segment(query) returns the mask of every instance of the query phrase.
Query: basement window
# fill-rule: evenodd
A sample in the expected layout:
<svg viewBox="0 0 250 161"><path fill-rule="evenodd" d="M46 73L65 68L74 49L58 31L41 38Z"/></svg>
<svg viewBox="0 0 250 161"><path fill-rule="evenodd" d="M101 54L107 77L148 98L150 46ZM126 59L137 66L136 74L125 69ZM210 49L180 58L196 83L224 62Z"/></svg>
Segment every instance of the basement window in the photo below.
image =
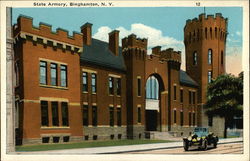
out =
<svg viewBox="0 0 250 161"><path fill-rule="evenodd" d="M50 137L42 137L42 143L49 143Z"/></svg>
<svg viewBox="0 0 250 161"><path fill-rule="evenodd" d="M53 137L53 143L59 143L60 137L56 136L57 137Z"/></svg>
<svg viewBox="0 0 250 161"><path fill-rule="evenodd" d="M63 138L63 142L69 142L70 137L68 136L64 136Z"/></svg>

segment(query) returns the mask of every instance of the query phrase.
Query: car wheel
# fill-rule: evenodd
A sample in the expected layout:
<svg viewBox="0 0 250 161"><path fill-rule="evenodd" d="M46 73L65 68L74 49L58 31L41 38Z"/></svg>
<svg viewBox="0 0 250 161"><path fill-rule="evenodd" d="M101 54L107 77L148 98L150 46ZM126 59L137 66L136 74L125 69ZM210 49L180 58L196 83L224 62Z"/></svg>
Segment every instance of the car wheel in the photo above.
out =
<svg viewBox="0 0 250 161"><path fill-rule="evenodd" d="M203 150L207 150L208 145L207 140L204 140L203 146Z"/></svg>
<svg viewBox="0 0 250 161"><path fill-rule="evenodd" d="M213 148L216 148L217 146L217 142L214 138Z"/></svg>
<svg viewBox="0 0 250 161"><path fill-rule="evenodd" d="M184 150L187 151L188 151L189 148L188 141L185 141L184 144Z"/></svg>

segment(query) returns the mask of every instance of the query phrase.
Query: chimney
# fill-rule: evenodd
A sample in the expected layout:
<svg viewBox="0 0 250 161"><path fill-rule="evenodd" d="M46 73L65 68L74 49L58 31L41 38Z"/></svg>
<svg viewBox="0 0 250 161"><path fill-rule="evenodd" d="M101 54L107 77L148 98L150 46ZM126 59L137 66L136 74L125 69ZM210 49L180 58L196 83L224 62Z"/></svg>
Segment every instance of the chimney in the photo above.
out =
<svg viewBox="0 0 250 161"><path fill-rule="evenodd" d="M153 47L152 50L152 54L157 55L159 55L161 50L161 46L155 46L157 47Z"/></svg>
<svg viewBox="0 0 250 161"><path fill-rule="evenodd" d="M81 26L81 32L83 35L83 44L86 45L91 45L92 37L92 24L87 22L86 24L85 22L85 24Z"/></svg>
<svg viewBox="0 0 250 161"><path fill-rule="evenodd" d="M109 50L116 56L120 55L119 54L119 31L117 30L115 30L109 33Z"/></svg>

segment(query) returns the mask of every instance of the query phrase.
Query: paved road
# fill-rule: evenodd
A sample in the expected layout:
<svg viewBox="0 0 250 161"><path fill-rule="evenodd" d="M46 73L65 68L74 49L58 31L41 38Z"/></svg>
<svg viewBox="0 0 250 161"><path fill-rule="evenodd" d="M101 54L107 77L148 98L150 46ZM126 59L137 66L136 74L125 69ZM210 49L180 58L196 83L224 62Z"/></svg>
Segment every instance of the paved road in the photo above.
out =
<svg viewBox="0 0 250 161"><path fill-rule="evenodd" d="M165 151L166 153L170 152L175 153L179 153L177 154L183 153L187 154L188 153L192 154L192 152L195 153L201 153L200 151L196 151L186 152L183 151L183 145L182 141L180 142L161 143L149 144L134 145L120 146L105 147L87 148L72 149L54 150L46 151L26 152L15 152L18 154L120 154L138 152L146 153L152 152L156 152L154 153ZM229 139L220 139L218 144L218 148L216 150L224 146L226 147L232 143L237 143L243 145L243 138L231 138ZM211 150L207 150L212 152L213 152L212 148ZM221 151L216 151L220 154L223 152L219 153Z"/></svg>
<svg viewBox="0 0 250 161"><path fill-rule="evenodd" d="M204 151L196 149L191 150L187 151L183 151L185 150L182 148L165 149L159 150L153 150L147 151L135 152L125 153L128 154L243 154L243 142L237 143L220 144L216 147L218 148L210 148L206 151Z"/></svg>

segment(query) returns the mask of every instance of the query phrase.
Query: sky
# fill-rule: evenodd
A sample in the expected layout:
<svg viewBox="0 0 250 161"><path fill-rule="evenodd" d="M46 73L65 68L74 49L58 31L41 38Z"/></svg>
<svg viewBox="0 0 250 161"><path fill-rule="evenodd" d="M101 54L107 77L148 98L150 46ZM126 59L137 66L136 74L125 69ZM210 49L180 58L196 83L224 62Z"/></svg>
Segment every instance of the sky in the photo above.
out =
<svg viewBox="0 0 250 161"><path fill-rule="evenodd" d="M120 30L120 40L132 33L136 34L139 38L148 38L148 53L151 54L151 48L158 45L165 49L170 47L182 52L182 63L181 68L185 70L185 49L183 41L184 39L184 32L183 30L187 19L193 19L205 11L203 7L124 7L102 8L94 8L89 8L13 8L12 24L15 24L19 15L22 14L33 18L33 26L39 26L40 21L52 25L53 32L58 28L62 28L68 30L70 35L75 31L80 32L80 27L87 22L92 23L92 33L93 37L104 41L108 41L108 33L115 29ZM242 23L243 11L241 7L206 7L205 12L207 15L211 14L215 15L215 13L222 13L223 17L228 18L228 33L226 51L226 72L236 75L242 71Z"/></svg>

